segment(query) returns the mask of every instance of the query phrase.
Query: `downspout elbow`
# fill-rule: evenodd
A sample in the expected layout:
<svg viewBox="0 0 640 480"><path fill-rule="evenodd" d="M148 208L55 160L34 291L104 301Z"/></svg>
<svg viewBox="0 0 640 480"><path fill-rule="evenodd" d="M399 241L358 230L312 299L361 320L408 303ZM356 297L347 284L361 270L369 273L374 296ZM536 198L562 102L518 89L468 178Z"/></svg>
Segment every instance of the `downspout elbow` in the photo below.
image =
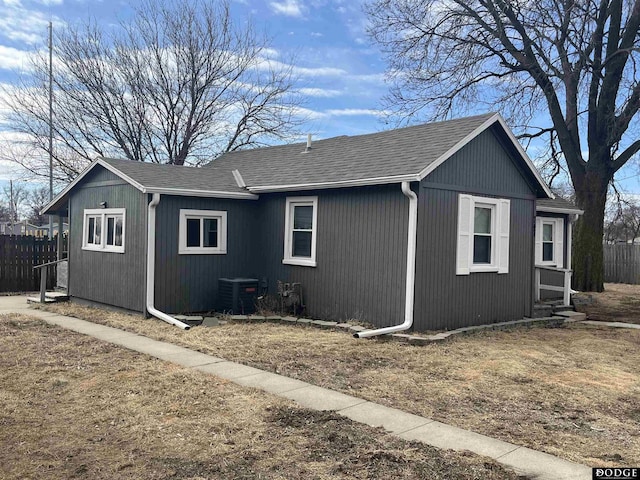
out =
<svg viewBox="0 0 640 480"><path fill-rule="evenodd" d="M417 195L411 189L409 182L402 182L401 187L402 192L409 200L408 232L407 237L406 281L405 298L405 312L403 324L377 329L358 332L354 334L354 338L365 338L385 334L408 330L412 327L414 318L415 275L417 231Z"/></svg>
<svg viewBox="0 0 640 480"><path fill-rule="evenodd" d="M160 201L160 194L154 193L151 201L148 206L147 257L146 308L148 313L157 318L185 330L190 330L190 325L183 323L167 314L157 310L154 306L155 278L155 236L156 208Z"/></svg>

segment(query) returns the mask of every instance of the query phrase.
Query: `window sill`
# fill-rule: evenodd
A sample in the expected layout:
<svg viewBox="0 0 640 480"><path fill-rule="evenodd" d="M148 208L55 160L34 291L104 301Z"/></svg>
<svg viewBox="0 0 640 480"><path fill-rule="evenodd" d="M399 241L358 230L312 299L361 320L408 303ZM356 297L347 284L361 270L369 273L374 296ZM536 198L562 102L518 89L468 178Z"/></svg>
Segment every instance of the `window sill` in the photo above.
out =
<svg viewBox="0 0 640 480"><path fill-rule="evenodd" d="M101 252L112 253L125 253L125 252L124 248L103 248L99 246L94 247L92 246L84 246L83 245L82 250L89 251Z"/></svg>
<svg viewBox="0 0 640 480"><path fill-rule="evenodd" d="M497 273L499 270L497 266L489 265L485 266L473 266L469 268L470 273L483 273L481 272L490 273Z"/></svg>
<svg viewBox="0 0 640 480"><path fill-rule="evenodd" d="M317 265L316 261L309 259L286 258L285 258L282 261L283 264L301 266L314 267L318 266Z"/></svg>
<svg viewBox="0 0 640 480"><path fill-rule="evenodd" d="M181 248L178 253L181 255L189 255L193 254L200 255L224 255L228 252L226 250L209 248Z"/></svg>

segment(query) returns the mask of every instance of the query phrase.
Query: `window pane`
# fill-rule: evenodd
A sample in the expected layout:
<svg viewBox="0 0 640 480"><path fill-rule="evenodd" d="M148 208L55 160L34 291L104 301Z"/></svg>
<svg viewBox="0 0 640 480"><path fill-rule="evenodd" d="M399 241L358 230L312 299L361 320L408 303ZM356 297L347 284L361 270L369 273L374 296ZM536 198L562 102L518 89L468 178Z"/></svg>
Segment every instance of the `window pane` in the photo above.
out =
<svg viewBox="0 0 640 480"><path fill-rule="evenodd" d="M553 254L554 246L552 242L544 242L543 245L543 261L553 261Z"/></svg>
<svg viewBox="0 0 640 480"><path fill-rule="evenodd" d="M118 246L122 246L123 244L123 216L119 215L115 217L115 241L114 245Z"/></svg>
<svg viewBox="0 0 640 480"><path fill-rule="evenodd" d="M107 231L106 244L109 245L114 245L114 229L115 231L114 225L115 221L114 217L107 217Z"/></svg>
<svg viewBox="0 0 640 480"><path fill-rule="evenodd" d="M203 219L204 225L204 247L218 247L218 219L212 219L206 218Z"/></svg>
<svg viewBox="0 0 640 480"><path fill-rule="evenodd" d="M200 247L200 219L188 219L186 220L187 224L187 238L186 247Z"/></svg>
<svg viewBox="0 0 640 480"><path fill-rule="evenodd" d="M294 206L294 229L312 229L313 213L313 206Z"/></svg>
<svg viewBox="0 0 640 480"><path fill-rule="evenodd" d="M491 208L475 207L474 233L478 233L491 234Z"/></svg>
<svg viewBox="0 0 640 480"><path fill-rule="evenodd" d="M487 236L475 235L474 238L473 263L476 264L491 264L491 236Z"/></svg>
<svg viewBox="0 0 640 480"><path fill-rule="evenodd" d="M90 244L94 244L94 240L95 218L93 217L89 217L88 220L88 232L87 243Z"/></svg>
<svg viewBox="0 0 640 480"><path fill-rule="evenodd" d="M95 220L95 232L94 243L98 245L101 245L101 228L102 226L101 217L96 217Z"/></svg>
<svg viewBox="0 0 640 480"><path fill-rule="evenodd" d="M543 241L553 241L553 225L549 224L543 224Z"/></svg>
<svg viewBox="0 0 640 480"><path fill-rule="evenodd" d="M293 231L293 243L292 256L297 257L311 257L311 248L312 232Z"/></svg>

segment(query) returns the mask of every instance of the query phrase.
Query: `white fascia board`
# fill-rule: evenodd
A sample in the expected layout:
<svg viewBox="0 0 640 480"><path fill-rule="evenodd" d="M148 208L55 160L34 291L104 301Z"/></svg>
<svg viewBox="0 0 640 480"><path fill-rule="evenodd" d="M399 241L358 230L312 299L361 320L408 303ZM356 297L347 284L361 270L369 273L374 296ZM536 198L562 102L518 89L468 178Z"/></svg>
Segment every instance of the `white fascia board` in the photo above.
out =
<svg viewBox="0 0 640 480"><path fill-rule="evenodd" d="M469 143L481 133L498 121L506 133L511 142L515 147L522 158L525 162L548 197L553 199L555 196L551 191L542 178L532 162L500 114L496 113L451 148L419 173L419 180L421 181L454 154Z"/></svg>
<svg viewBox="0 0 640 480"><path fill-rule="evenodd" d="M102 157L98 157L86 168L52 200L41 210L40 214L44 215L47 211L63 197L73 188L91 171L98 165L99 165L113 173L142 192L143 190L143 186L103 160Z"/></svg>
<svg viewBox="0 0 640 480"><path fill-rule="evenodd" d="M536 205L536 211L541 212L553 213L568 214L575 214L580 215L585 214L583 210L577 208L573 209L572 208L552 207L540 206Z"/></svg>
<svg viewBox="0 0 640 480"><path fill-rule="evenodd" d="M250 192L257 193L296 191L322 189L345 188L350 187L367 186L407 182L419 181L417 175L403 175L384 177L380 177L332 182L324 182L300 184L277 185L255 186L251 186L247 187Z"/></svg>
<svg viewBox="0 0 640 480"><path fill-rule="evenodd" d="M172 188L160 188L150 187L142 189L143 193L156 193L165 195L188 196L216 198L241 199L252 200L257 200L260 196L250 193L201 190L182 189Z"/></svg>

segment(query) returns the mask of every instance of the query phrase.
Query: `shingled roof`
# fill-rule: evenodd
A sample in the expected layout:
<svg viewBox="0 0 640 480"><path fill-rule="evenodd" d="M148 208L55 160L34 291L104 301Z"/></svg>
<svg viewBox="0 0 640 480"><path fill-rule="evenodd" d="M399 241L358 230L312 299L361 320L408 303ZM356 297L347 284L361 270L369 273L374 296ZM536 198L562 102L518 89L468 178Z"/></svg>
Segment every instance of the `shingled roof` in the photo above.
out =
<svg viewBox="0 0 640 480"><path fill-rule="evenodd" d="M305 143L292 144L226 153L203 168L153 164L106 158L97 159L42 211L56 211L63 207L65 196L83 177L97 165L104 167L145 193L153 193L231 198L256 198L255 193L331 188L419 181L484 131L492 127L502 133L528 170L540 196L554 197L528 157L499 114L489 113L463 118L420 125L355 136L342 136L313 141L309 149Z"/></svg>
<svg viewBox="0 0 640 480"><path fill-rule="evenodd" d="M580 209L572 203L568 201L563 198L557 196L552 199L538 199L536 203L536 210L538 211L554 213L568 213L581 214L585 212Z"/></svg>
<svg viewBox="0 0 640 480"><path fill-rule="evenodd" d="M499 115L490 113L481 115L355 136L342 136L314 141L307 151L305 143L300 143L226 153L210 163L208 167L220 172L235 169L239 171L249 190L253 192L296 189L301 186L327 186L331 184L375 184L417 180L421 173L440 160L451 155L456 146L470 137L474 137L487 126L487 122L496 119Z"/></svg>

